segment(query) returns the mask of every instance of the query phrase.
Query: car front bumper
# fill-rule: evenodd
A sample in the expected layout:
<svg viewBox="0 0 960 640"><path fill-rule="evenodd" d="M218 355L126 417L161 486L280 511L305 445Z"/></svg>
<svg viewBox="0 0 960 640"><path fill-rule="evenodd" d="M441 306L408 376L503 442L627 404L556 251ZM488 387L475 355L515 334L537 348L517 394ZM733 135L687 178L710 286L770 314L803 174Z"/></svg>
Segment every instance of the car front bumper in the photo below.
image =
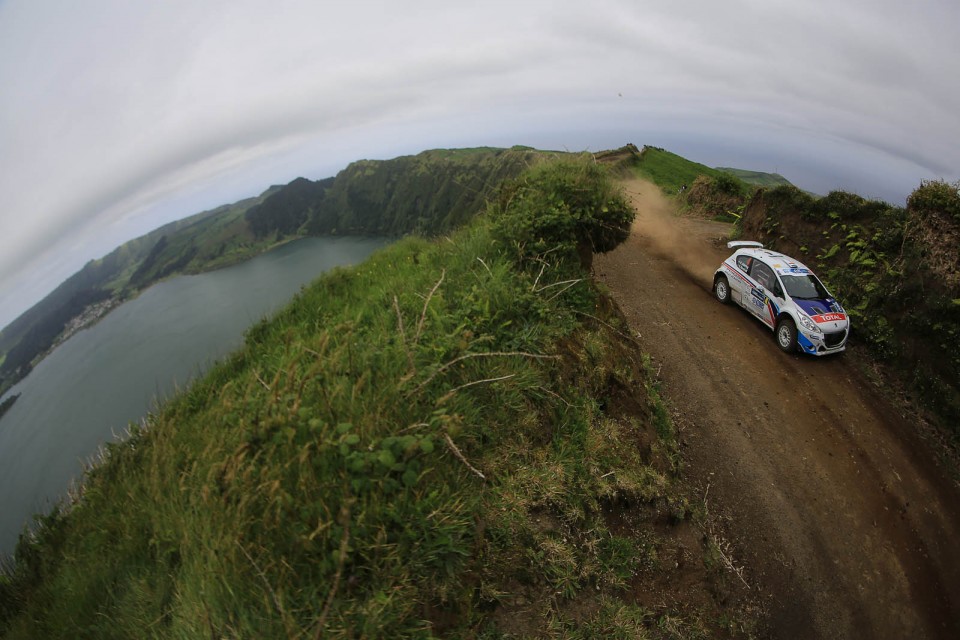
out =
<svg viewBox="0 0 960 640"><path fill-rule="evenodd" d="M849 327L837 331L818 333L810 332L803 330L798 331L798 342L803 352L818 356L827 355L844 351L849 332Z"/></svg>

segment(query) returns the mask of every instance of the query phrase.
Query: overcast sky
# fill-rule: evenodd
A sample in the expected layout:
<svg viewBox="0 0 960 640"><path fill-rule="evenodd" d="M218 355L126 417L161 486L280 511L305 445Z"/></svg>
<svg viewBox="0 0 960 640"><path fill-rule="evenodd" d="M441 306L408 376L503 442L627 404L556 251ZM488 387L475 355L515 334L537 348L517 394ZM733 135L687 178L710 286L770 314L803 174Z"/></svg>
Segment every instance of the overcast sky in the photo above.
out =
<svg viewBox="0 0 960 640"><path fill-rule="evenodd" d="M799 186L823 194L837 187L900 204L922 179L958 179L960 155L960 3L955 0L725 0L482 1L465 8L453 1L334 2L271 0L0 0L0 328L89 261L164 223L263 191L272 184L333 175L354 159L392 157L438 147L531 145L540 148L596 151L632 143L661 146L707 165L778 171Z"/></svg>

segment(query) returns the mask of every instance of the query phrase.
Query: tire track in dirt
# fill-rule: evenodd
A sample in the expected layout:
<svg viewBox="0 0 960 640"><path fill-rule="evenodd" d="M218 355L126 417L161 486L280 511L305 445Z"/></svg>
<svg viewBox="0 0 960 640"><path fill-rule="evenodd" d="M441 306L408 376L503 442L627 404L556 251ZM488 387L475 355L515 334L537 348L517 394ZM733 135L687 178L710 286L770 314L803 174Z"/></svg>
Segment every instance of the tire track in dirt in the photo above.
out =
<svg viewBox="0 0 960 640"><path fill-rule="evenodd" d="M712 273L729 252L715 241L729 230L726 225L676 218L670 202L650 183L634 179L623 186L639 213L631 237L615 251L594 259L598 279L610 288L643 346L660 369L664 395L673 408L682 439L687 478L696 493L706 495L751 583L766 604L770 635L781 638L960 638L960 490L945 476L901 412L867 384L846 359L857 358L854 351L840 357L818 358L780 353L769 330L737 307L720 305L711 295Z"/></svg>

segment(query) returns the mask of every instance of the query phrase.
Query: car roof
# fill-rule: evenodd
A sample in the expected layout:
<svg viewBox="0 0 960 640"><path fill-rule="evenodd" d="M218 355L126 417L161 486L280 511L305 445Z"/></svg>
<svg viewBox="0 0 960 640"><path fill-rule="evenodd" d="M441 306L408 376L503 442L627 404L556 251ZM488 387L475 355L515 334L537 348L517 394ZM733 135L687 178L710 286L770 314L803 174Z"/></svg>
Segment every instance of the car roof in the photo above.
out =
<svg viewBox="0 0 960 640"><path fill-rule="evenodd" d="M766 263L778 273L782 275L801 275L809 273L813 273L811 269L801 262L787 255L765 248L751 248L741 248L734 253L734 256L745 255L760 259Z"/></svg>

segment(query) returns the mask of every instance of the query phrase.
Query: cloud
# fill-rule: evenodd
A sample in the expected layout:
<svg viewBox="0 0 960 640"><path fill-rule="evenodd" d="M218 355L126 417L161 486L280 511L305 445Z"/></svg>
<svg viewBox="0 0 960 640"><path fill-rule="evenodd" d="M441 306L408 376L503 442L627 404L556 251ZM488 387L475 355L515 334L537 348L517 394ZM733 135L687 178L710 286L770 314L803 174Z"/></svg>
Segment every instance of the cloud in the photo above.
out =
<svg viewBox="0 0 960 640"><path fill-rule="evenodd" d="M960 67L953 30L960 21L960 6L949 0L922 3L749 0L661 3L609 0L594 2L488 2L467 6L439 1L308 3L285 0L137 3L120 0L8 0L0 5L0 191L5 201L0 213L0 326L89 260L167 221L258 192L272 182L334 170L359 157L414 152L432 146L532 143L572 149L667 140L730 165L756 158L791 167L813 185L838 184L900 200L919 177L958 177L960 128Z"/></svg>

